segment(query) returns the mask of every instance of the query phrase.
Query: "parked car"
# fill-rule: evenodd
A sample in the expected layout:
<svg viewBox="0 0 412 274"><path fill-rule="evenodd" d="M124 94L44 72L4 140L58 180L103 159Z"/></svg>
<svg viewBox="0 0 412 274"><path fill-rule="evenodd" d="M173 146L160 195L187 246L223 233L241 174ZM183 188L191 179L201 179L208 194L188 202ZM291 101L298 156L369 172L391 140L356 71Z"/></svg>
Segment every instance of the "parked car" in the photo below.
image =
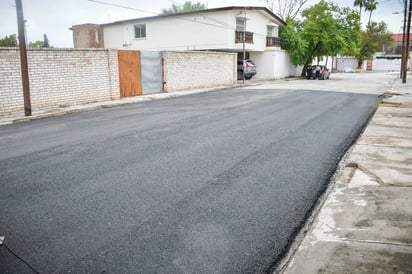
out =
<svg viewBox="0 0 412 274"><path fill-rule="evenodd" d="M330 75L330 71L323 65L314 65L312 66L307 68L307 79L315 79L324 80L329 79Z"/></svg>
<svg viewBox="0 0 412 274"><path fill-rule="evenodd" d="M238 60L237 65L237 70L238 80L244 79L243 78L243 69L245 73L245 79L248 80L249 80L257 73L256 66L253 62L253 61L249 59L244 59L246 60Z"/></svg>
<svg viewBox="0 0 412 274"><path fill-rule="evenodd" d="M346 73L354 73L357 71L353 69L354 68L349 67L345 67L343 71Z"/></svg>

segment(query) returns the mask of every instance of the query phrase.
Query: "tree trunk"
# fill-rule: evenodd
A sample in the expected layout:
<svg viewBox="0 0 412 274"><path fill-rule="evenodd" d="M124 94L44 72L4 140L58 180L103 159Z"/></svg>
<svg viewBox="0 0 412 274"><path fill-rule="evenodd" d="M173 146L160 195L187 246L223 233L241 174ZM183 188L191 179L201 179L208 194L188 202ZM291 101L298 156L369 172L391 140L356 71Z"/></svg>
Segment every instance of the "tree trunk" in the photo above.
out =
<svg viewBox="0 0 412 274"><path fill-rule="evenodd" d="M370 11L369 19L368 22L368 26L369 26L371 21L372 11Z"/></svg>
<svg viewBox="0 0 412 274"><path fill-rule="evenodd" d="M362 69L363 61L364 60L358 60L358 69Z"/></svg>
<svg viewBox="0 0 412 274"><path fill-rule="evenodd" d="M304 65L301 73L301 77L305 77L306 75L307 68L309 64L308 60Z"/></svg>

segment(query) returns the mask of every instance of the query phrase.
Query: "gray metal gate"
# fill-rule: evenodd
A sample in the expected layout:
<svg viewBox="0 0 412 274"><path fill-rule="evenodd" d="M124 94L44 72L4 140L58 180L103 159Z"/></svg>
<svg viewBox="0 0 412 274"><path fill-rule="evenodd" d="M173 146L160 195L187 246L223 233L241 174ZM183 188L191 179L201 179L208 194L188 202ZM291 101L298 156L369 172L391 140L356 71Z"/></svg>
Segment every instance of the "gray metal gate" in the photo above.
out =
<svg viewBox="0 0 412 274"><path fill-rule="evenodd" d="M162 71L161 52L149 51L141 51L141 65L142 87L142 94L144 95L146 94L161 93L163 88L162 81Z"/></svg>

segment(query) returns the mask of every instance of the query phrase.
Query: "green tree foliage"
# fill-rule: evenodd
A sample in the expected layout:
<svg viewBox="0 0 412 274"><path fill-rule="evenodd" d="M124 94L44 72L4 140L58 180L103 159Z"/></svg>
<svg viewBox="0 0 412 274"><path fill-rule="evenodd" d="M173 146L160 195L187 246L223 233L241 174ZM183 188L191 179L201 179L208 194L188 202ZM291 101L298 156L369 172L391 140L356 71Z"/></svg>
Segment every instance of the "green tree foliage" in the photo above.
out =
<svg viewBox="0 0 412 274"><path fill-rule="evenodd" d="M44 48L44 41L40 40L36 40L38 41L30 42L29 41L28 47L31 48Z"/></svg>
<svg viewBox="0 0 412 274"><path fill-rule="evenodd" d="M302 34L303 32L303 27L302 23L297 20L292 19L287 17L286 21L287 25L280 27L279 31L279 35L281 39L281 48L287 50L289 54L291 61L294 65L304 64L307 62L309 50L309 42L305 40Z"/></svg>
<svg viewBox="0 0 412 274"><path fill-rule="evenodd" d="M382 21L378 23L376 22L370 22L367 26L366 31L362 31L362 41L358 53L354 55L358 61L358 68L362 68L363 61L367 60L372 58L374 54L384 47L389 46L394 42L392 35L387 29L386 23Z"/></svg>
<svg viewBox="0 0 412 274"><path fill-rule="evenodd" d="M296 65L306 65L312 62L313 58L320 58L323 56L334 56L338 54L355 54L361 41L359 19L358 13L351 9L347 8L342 8L332 3L322 0L317 4L302 12L302 21L287 19L287 26L282 26L279 33L282 43L282 48L287 50L290 56L292 63Z"/></svg>
<svg viewBox="0 0 412 274"><path fill-rule="evenodd" d="M49 48L51 47L49 43L49 41L46 34L43 35L43 40L38 40L34 42L30 42L28 45L28 47L33 48Z"/></svg>
<svg viewBox="0 0 412 274"><path fill-rule="evenodd" d="M17 38L16 34L13 34L9 35L4 37L6 38L0 39L0 47L16 47L18 45Z"/></svg>
<svg viewBox="0 0 412 274"><path fill-rule="evenodd" d="M194 11L206 9L206 5L202 3L199 2L193 3L189 1L187 1L182 5L177 5L173 4L171 8L166 9L162 9L162 14L164 15L180 13Z"/></svg>

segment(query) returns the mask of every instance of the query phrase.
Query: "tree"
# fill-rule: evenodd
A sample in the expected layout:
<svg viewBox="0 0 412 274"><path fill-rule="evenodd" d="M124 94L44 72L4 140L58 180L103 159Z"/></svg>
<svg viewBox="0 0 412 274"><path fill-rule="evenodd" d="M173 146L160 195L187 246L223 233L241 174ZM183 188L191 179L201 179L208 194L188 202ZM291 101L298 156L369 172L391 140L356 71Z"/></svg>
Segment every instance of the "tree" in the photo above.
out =
<svg viewBox="0 0 412 274"><path fill-rule="evenodd" d="M362 42L358 52L355 56L358 61L358 68L362 68L362 65L364 61L372 58L374 54L384 47L389 46L394 42L393 38L391 33L387 29L386 23L382 21L378 23L376 22L370 22L367 26L366 31L363 31L361 36L362 38Z"/></svg>
<svg viewBox="0 0 412 274"><path fill-rule="evenodd" d="M281 47L287 50L291 58L291 62L296 65L305 65L301 75L304 75L306 65L310 64L314 58L320 59L324 56L334 56L338 54L355 54L361 41L360 32L359 16L358 13L348 8L342 8L332 3L322 0L317 4L302 12L303 21L291 20L287 20L288 25L280 27L279 34L282 42Z"/></svg>
<svg viewBox="0 0 412 274"><path fill-rule="evenodd" d="M375 9L376 10L378 3L376 0L366 0L364 4L365 10L365 11L369 11L370 12L369 16L368 25L370 24L371 20L372 13Z"/></svg>
<svg viewBox="0 0 412 274"><path fill-rule="evenodd" d="M266 0L266 2L269 8L283 20L285 21L289 18L291 19L295 19L305 5L309 0Z"/></svg>
<svg viewBox="0 0 412 274"><path fill-rule="evenodd" d="M193 3L189 1L187 1L182 5L178 5L172 4L172 7L168 9L162 9L162 14L164 15L180 13L188 12L193 11L206 9L206 5L199 2Z"/></svg>
<svg viewBox="0 0 412 274"><path fill-rule="evenodd" d="M43 42L42 40L38 40L34 42L30 42L28 45L28 47L33 48L49 48L51 47L49 43L49 41L46 34L44 34L43 37Z"/></svg>
<svg viewBox="0 0 412 274"><path fill-rule="evenodd" d="M49 48L50 46L48 38L46 34L45 35L44 33L43 38L44 47Z"/></svg>
<svg viewBox="0 0 412 274"><path fill-rule="evenodd" d="M366 0L355 0L353 5L355 6L353 7L359 7L359 20L361 20L361 14L362 10L364 7Z"/></svg>
<svg viewBox="0 0 412 274"><path fill-rule="evenodd" d="M286 21L287 25L280 27L279 31L279 35L281 38L281 48L287 50L289 54L292 64L297 65L305 64L307 62L309 53L309 42L305 40L302 34L303 32L303 24L297 20L291 18L287 18Z"/></svg>
<svg viewBox="0 0 412 274"><path fill-rule="evenodd" d="M0 47L14 47L18 46L17 38L16 34L13 34L9 35L4 37L6 38L0 39Z"/></svg>

